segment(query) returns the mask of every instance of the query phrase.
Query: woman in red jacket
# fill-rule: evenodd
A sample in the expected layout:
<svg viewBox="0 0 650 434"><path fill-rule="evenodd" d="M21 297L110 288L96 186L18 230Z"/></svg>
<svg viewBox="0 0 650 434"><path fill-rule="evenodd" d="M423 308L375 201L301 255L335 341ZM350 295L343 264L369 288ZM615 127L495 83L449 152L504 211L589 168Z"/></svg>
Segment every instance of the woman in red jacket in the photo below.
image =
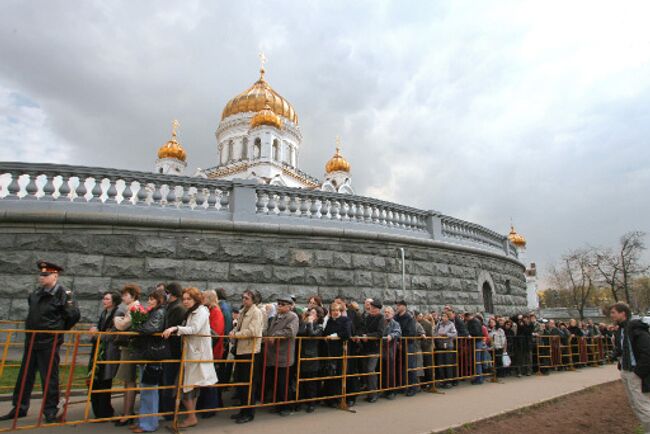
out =
<svg viewBox="0 0 650 434"><path fill-rule="evenodd" d="M213 357L215 361L215 370L219 371L219 362L216 361L223 359L223 351L225 326L224 317L219 305L216 291L212 290L203 291L203 303L209 310L210 314L209 318L212 335ZM206 387L201 389L199 397L197 401L197 410L219 408L223 406L220 389L215 384L215 387ZM204 412L200 413L202 418L208 418L214 416L217 412Z"/></svg>

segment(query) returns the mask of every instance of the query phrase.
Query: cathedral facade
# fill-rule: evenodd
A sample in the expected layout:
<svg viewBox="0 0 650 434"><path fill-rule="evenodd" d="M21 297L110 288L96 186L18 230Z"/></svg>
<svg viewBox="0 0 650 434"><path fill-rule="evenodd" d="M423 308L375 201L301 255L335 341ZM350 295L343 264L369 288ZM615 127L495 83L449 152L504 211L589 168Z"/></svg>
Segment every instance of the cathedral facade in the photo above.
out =
<svg viewBox="0 0 650 434"><path fill-rule="evenodd" d="M265 78L264 64L262 63L259 79L243 92L228 101L222 112L220 123L215 133L216 141L216 165L206 169L196 169L194 176L212 179L232 180L237 179L254 180L260 183L305 189L354 194L351 182L351 164L342 156L338 140L335 154L325 165L325 175L323 181L299 169L300 154L303 137L295 109L289 102L272 88ZM177 138L177 125L175 121L171 139L159 149L155 167L155 173L182 175L187 167L185 150Z"/></svg>

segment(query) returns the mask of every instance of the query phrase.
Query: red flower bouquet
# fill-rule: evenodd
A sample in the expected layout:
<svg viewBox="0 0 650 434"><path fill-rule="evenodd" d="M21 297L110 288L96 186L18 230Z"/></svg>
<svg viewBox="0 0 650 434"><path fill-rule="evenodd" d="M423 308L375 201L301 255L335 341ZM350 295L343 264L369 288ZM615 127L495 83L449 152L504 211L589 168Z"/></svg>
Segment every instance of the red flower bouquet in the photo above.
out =
<svg viewBox="0 0 650 434"><path fill-rule="evenodd" d="M149 314L149 310L145 308L140 304L136 304L129 309L131 317L132 328L137 328L147 321Z"/></svg>

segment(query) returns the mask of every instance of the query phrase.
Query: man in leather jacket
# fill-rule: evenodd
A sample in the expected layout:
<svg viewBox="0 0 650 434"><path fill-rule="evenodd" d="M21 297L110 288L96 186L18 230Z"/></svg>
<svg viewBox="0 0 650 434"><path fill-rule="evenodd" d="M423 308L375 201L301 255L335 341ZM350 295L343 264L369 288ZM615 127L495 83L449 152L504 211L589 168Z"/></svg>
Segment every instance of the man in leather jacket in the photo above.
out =
<svg viewBox="0 0 650 434"><path fill-rule="evenodd" d="M45 398L44 415L47 423L56 422L57 406L59 402L59 349L65 337L61 334L33 333L25 333L25 348L12 399L13 409L7 414L1 417L0 420L6 420L25 417L29 408L31 395L34 384L36 372L39 372L44 390L47 382L47 394ZM39 287L29 295L28 300L29 309L25 324L25 330L69 330L80 320L80 311L71 291L62 286L58 281L58 276L64 269L54 263L43 261L38 261L37 266L39 270ZM52 359L50 378L48 383L47 375L50 364ZM25 375L24 389L20 389Z"/></svg>
<svg viewBox="0 0 650 434"><path fill-rule="evenodd" d="M645 433L650 433L650 334L648 330L648 325L640 320L632 320L630 308L624 303L616 303L610 309L610 318L620 326L615 335L615 347L614 354L619 360L619 367L622 381L626 389L630 404L635 414L642 424Z"/></svg>

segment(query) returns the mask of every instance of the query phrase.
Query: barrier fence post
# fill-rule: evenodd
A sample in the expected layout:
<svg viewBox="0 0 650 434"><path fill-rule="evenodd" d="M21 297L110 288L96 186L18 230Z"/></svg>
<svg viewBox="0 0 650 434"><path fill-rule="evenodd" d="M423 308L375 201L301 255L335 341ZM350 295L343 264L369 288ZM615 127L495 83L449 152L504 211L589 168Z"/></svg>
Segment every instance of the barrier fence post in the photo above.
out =
<svg viewBox="0 0 650 434"><path fill-rule="evenodd" d="M11 344L11 337L13 333L8 331L7 336L5 342L2 356L2 360L0 362L0 377L3 375L7 357L8 356L8 352Z"/></svg>
<svg viewBox="0 0 650 434"><path fill-rule="evenodd" d="M431 364L430 368L431 382L431 386L429 389L429 393L438 393L436 385L436 371L435 366L436 368L435 353L435 339L432 335L431 340Z"/></svg>
<svg viewBox="0 0 650 434"><path fill-rule="evenodd" d="M301 364L302 354L301 356L302 348L302 337L298 337L298 348L297 352L298 358L296 365L297 365L296 376L296 389L295 400L298 401L300 396L299 394L301 383L300 385L301 375L300 377Z"/></svg>
<svg viewBox="0 0 650 434"><path fill-rule="evenodd" d="M493 347L491 350L492 352L492 361L493 359L492 366L492 375L491 382L496 383L498 382L497 375L497 364L496 353L496 348Z"/></svg>
<svg viewBox="0 0 650 434"><path fill-rule="evenodd" d="M377 393L382 389L383 389L384 380L383 375L383 343L384 339L383 338L379 338L379 364L378 362L379 368L379 378L377 384Z"/></svg>
<svg viewBox="0 0 650 434"><path fill-rule="evenodd" d="M247 402L250 407L253 395L254 381L255 355L256 341L257 337L253 336L252 338L252 344L251 357L249 375L249 380L248 395ZM277 357L276 359L276 366L277 364Z"/></svg>
<svg viewBox="0 0 650 434"><path fill-rule="evenodd" d="M347 340L342 343L342 372L341 401L339 405L339 409L344 410L348 410L347 399L347 372L348 350L348 344Z"/></svg>
<svg viewBox="0 0 650 434"><path fill-rule="evenodd" d="M95 347L89 382L88 389L87 399L85 408L84 413L84 421L87 421L88 419L91 403L91 399L92 395L95 376L99 351L99 338L101 338L101 333L98 337L98 343ZM119 363L118 366L119 369Z"/></svg>
<svg viewBox="0 0 650 434"><path fill-rule="evenodd" d="M178 424L178 416L183 391L184 375L185 365L184 367L185 357L185 352L186 352L184 343L185 335L181 336L181 354L179 371L177 384L176 391L174 411L172 422L172 431L177 434L179 433Z"/></svg>
<svg viewBox="0 0 650 434"><path fill-rule="evenodd" d="M69 399L74 375L74 371L78 354L78 350L81 334L76 334L74 343L72 359L69 372L66 390L64 408L62 417L62 421L66 421L67 412L69 403ZM101 336L99 336L97 342L97 346L101 345L100 344L100 340Z"/></svg>

